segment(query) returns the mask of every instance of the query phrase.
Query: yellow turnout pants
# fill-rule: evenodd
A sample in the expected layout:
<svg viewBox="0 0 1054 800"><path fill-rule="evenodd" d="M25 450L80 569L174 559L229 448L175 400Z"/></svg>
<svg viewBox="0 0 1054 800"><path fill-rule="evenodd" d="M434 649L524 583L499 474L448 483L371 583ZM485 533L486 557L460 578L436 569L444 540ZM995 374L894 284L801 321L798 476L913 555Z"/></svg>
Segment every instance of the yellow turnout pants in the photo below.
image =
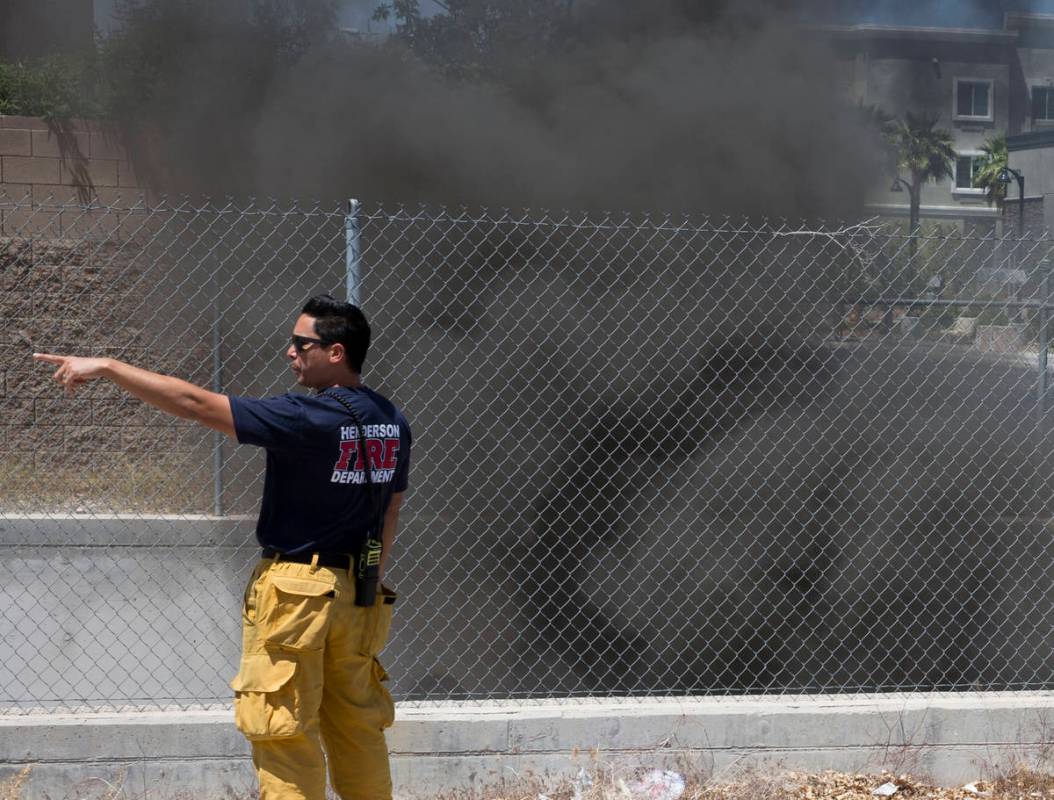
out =
<svg viewBox="0 0 1054 800"><path fill-rule="evenodd" d="M246 590L243 614L243 654L238 675L232 680L236 726L251 741L253 760L260 782L260 800L325 800L327 766L334 791L344 800L390 800L392 791L388 755L383 729L393 724L394 702L382 682L388 678L377 658L388 636L395 593L380 590L374 607L354 606L354 582L348 571L266 559L257 564Z"/></svg>

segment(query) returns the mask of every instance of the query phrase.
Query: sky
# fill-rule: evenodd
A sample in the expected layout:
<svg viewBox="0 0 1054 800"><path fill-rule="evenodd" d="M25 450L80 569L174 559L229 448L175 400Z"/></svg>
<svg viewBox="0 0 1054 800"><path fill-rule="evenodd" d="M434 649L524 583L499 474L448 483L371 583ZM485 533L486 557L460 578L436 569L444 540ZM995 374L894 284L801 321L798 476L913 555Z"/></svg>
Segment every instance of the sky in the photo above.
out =
<svg viewBox="0 0 1054 800"><path fill-rule="evenodd" d="M342 0L339 15L339 23L342 28L353 28L365 33L389 30L390 23L379 23L371 19L372 15L380 0ZM439 6L430 0L420 0L420 7L423 14L431 15L440 11Z"/></svg>

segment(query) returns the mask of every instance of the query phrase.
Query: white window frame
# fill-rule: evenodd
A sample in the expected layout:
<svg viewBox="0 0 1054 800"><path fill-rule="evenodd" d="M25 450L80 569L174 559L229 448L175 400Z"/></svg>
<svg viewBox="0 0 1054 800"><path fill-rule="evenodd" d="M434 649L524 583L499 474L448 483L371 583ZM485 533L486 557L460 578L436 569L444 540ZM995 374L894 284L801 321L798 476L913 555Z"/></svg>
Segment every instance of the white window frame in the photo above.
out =
<svg viewBox="0 0 1054 800"><path fill-rule="evenodd" d="M983 188L979 188L975 187L965 188L958 187L958 160L961 158L975 158L982 157L985 155L981 150L957 151L955 163L951 182L953 195L974 196L983 196L987 191Z"/></svg>
<svg viewBox="0 0 1054 800"><path fill-rule="evenodd" d="M994 122L994 108L995 104L994 89L994 79L964 77L960 78L956 77L953 81L952 104L952 116L954 121L973 122ZM960 83L987 84L988 88L988 114L984 116L962 115L958 113L958 88Z"/></svg>
<svg viewBox="0 0 1054 800"><path fill-rule="evenodd" d="M1048 80L1043 82L1036 82L1029 84L1029 96L1028 100L1029 106L1029 119L1033 125L1042 126L1054 126L1054 116L1048 118L1038 119L1032 116L1032 92L1036 89L1044 89L1054 93L1054 82Z"/></svg>

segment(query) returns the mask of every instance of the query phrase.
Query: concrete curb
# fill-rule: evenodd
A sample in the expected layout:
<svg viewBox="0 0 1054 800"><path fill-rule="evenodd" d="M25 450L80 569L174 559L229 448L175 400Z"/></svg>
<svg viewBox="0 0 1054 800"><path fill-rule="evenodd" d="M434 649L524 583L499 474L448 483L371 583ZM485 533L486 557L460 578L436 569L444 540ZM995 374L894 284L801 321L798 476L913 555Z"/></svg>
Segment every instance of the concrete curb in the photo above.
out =
<svg viewBox="0 0 1054 800"><path fill-rule="evenodd" d="M544 787L574 775L580 768L625 771L640 767L664 767L725 780L748 768L913 772L953 786L1025 761L1042 767L1054 740L1054 692L1026 692L1015 694L923 695L635 699L401 705L389 737L397 797L428 797L444 791L494 789L531 780ZM232 725L229 709L101 714L36 714L0 717L0 777L8 778L25 767L32 766L21 800L93 797L120 784L128 797L164 800L182 795L197 798L252 796L254 781L247 746Z"/></svg>

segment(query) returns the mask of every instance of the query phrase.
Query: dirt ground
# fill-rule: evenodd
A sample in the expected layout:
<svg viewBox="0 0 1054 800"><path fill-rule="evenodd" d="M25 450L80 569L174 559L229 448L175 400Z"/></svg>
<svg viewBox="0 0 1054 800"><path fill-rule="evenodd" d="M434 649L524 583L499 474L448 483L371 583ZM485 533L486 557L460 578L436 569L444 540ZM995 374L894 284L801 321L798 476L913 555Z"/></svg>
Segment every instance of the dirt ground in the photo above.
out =
<svg viewBox="0 0 1054 800"><path fill-rule="evenodd" d="M859 775L829 772L814 774L789 773L777 779L759 776L725 785L701 785L691 796L692 787L687 787L682 800L702 799L711 800L765 800L779 798L792 798L806 800L874 800L879 797L906 798L934 800L976 800L981 797L990 800L1021 800L1025 798L1054 798L1054 777L1022 769L989 781L980 780L956 787L942 787L905 775ZM897 787L893 794L881 794L881 787L887 790Z"/></svg>
<svg viewBox="0 0 1054 800"><path fill-rule="evenodd" d="M960 786L943 787L908 775L785 772L780 774L753 772L739 775L733 780L688 777L677 800L871 800L884 797L900 800L1028 800L1034 798L1054 798L1054 776L1019 766L988 780L979 780ZM585 789L580 781L567 783L555 791L545 792L536 787L499 795L487 795L477 800L674 800L674 796L653 785L642 792L641 781L625 777L597 775Z"/></svg>
<svg viewBox="0 0 1054 800"><path fill-rule="evenodd" d="M685 778L679 794L655 784L643 789L642 776L594 773L585 780L569 781L553 789L531 781L500 791L450 793L438 796L435 800L874 800L889 796L895 800L1030 800L1034 798L1054 798L1054 776L1020 766L988 780L981 780L954 787L942 787L907 775L785 772L780 774L753 772L739 775L735 780ZM104 785L90 800L173 800L178 798L135 794L118 785ZM0 800L26 800L22 789L32 769L28 768L20 774L0 783ZM223 800L257 800L254 794L227 794ZM178 800L190 800L189 796L180 794Z"/></svg>

